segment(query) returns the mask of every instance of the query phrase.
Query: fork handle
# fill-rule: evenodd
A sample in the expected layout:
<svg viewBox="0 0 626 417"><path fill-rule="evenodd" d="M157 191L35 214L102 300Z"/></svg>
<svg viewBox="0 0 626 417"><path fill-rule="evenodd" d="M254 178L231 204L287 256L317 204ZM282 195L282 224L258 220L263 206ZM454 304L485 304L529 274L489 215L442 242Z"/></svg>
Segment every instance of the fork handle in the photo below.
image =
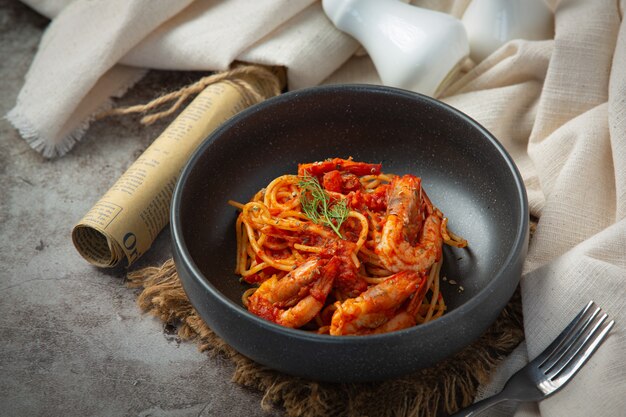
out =
<svg viewBox="0 0 626 417"><path fill-rule="evenodd" d="M506 397L503 391L497 394L474 403L468 407L450 416L451 417L466 417L475 416L479 413L489 408L498 403L508 400L507 395Z"/></svg>

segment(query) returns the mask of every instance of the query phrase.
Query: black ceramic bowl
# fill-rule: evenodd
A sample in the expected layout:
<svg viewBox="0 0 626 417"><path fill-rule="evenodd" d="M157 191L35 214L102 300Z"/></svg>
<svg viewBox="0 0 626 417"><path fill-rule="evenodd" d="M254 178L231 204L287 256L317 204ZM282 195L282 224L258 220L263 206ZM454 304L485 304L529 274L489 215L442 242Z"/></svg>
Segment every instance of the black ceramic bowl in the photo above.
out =
<svg viewBox="0 0 626 417"><path fill-rule="evenodd" d="M528 240L528 207L523 182L510 156L490 133L466 115L436 100L407 91L379 86L345 85L318 87L287 93L252 107L233 117L208 137L190 159L182 173L173 196L171 223L175 264L187 295L200 315L212 329L237 351L261 364L286 373L316 380L339 382L371 381L395 377L434 364L458 351L476 339L497 317L512 295L518 283ZM383 163L383 171L398 174L412 173L420 177L433 202L450 219L449 229L469 240L469 249L444 249L443 276L450 278L442 287L449 311L441 318L423 325L383 335L334 337L285 328L252 315L240 303L245 287L234 273L236 247L235 228L236 210L226 203L230 199L245 202L274 178L286 173L297 173L297 163L350 156L359 161ZM452 278L458 285L448 284Z"/></svg>

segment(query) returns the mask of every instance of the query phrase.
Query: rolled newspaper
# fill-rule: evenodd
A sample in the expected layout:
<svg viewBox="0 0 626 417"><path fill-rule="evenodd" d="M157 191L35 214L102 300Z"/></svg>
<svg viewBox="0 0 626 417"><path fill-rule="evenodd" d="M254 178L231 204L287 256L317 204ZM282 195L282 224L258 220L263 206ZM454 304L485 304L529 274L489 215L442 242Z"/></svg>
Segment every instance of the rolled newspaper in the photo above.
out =
<svg viewBox="0 0 626 417"><path fill-rule="evenodd" d="M129 266L149 249L156 237L169 221L170 203L174 187L182 169L192 153L209 134L226 120L245 108L263 99L275 95L284 86L284 71L280 68L268 69L254 65L251 71L237 70L227 73L228 77L206 87L198 95L126 171L108 191L87 213L72 230L72 240L79 253L91 264L101 267L115 267L125 258ZM260 78L259 71L265 71Z"/></svg>

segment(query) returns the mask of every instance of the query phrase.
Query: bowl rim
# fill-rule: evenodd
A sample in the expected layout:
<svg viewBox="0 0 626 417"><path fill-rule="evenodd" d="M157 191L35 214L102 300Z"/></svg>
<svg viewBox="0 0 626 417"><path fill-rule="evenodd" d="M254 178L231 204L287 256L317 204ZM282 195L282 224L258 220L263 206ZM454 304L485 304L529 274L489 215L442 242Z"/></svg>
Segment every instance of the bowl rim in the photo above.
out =
<svg viewBox="0 0 626 417"><path fill-rule="evenodd" d="M170 208L170 224L172 244L180 259L186 264L195 280L217 300L257 325L271 332L284 334L305 341L329 344L344 343L369 344L375 341L384 341L401 337L414 332L424 332L431 328L445 326L448 322L456 320L479 305L491 292L497 280L493 279L466 302L433 321L393 332L370 335L346 335L339 337L284 327L257 316L234 302L215 287L202 273L191 256L184 239L180 214L184 184L204 152L222 133L251 115L266 108L279 105L296 97L306 97L311 95L348 92L386 94L425 101L434 106L442 108L463 120L481 133L483 138L489 142L502 157L507 166L516 186L517 201L521 214L515 235L514 243L506 258L493 277L500 276L513 266L515 258L523 254L527 243L527 235L529 224L529 210L526 190L520 173L512 158L501 143L483 126L465 113L437 99L416 92L388 86L364 84L335 84L310 87L284 93L248 107L227 120L207 136L192 154L185 165L176 183Z"/></svg>

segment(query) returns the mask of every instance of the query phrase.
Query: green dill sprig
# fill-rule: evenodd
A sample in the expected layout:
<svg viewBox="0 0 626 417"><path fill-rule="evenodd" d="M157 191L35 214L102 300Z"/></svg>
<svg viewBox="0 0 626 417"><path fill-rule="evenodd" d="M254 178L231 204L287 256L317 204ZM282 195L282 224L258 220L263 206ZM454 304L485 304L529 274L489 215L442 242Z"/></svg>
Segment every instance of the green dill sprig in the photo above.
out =
<svg viewBox="0 0 626 417"><path fill-rule="evenodd" d="M349 210L346 199L342 199L338 201L332 201L330 196L322 187L316 178L306 173L301 178L299 185L301 189L301 196L300 198L302 209L307 217L316 224L328 225L339 237L343 239L340 229L341 225L347 218L349 214Z"/></svg>

